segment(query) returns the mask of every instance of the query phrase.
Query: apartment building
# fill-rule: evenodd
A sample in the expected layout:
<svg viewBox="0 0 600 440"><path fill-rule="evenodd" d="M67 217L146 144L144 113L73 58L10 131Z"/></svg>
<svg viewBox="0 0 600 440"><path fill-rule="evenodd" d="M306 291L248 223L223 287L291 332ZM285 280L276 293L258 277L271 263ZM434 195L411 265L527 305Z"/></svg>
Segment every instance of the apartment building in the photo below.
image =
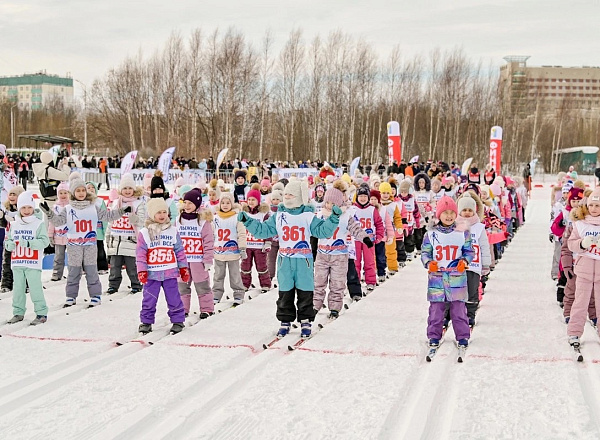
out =
<svg viewBox="0 0 600 440"><path fill-rule="evenodd" d="M14 76L0 77L0 100L7 99L17 105L20 110L35 110L40 109L45 105L58 99L61 102L66 106L73 106L74 98L73 80L69 75L62 77L55 75L51 75L44 72Z"/></svg>

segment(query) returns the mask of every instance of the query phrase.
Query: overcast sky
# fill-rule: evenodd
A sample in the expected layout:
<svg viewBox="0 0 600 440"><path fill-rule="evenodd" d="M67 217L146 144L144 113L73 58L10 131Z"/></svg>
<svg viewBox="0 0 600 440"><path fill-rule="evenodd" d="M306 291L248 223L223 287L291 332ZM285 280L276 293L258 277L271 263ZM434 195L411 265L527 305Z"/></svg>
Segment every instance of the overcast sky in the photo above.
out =
<svg viewBox="0 0 600 440"><path fill-rule="evenodd" d="M302 28L306 42L319 33L324 38L330 32L338 29L371 43L383 59L399 43L403 54L409 57L418 53L426 55L436 47L451 50L459 46L473 60L483 60L485 65L501 66L505 55L531 55L528 65L600 66L600 0L531 0L497 1L453 0L439 1L417 0L277 0L159 0L79 0L0 0L0 76L18 75L45 69L48 73L64 75L68 72L76 79L88 84L122 62L126 56L137 53L140 47L146 55L163 46L172 31L178 31L186 38L192 29L201 28L206 33L234 26L258 47L266 29L271 29L277 51L282 46L293 28ZM82 95L76 82L76 95Z"/></svg>

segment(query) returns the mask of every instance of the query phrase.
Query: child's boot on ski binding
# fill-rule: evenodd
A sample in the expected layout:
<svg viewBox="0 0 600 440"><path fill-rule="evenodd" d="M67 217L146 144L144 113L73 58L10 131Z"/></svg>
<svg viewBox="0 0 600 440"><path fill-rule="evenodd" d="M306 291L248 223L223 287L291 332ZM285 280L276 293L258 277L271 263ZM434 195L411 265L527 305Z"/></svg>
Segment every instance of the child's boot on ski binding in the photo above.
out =
<svg viewBox="0 0 600 440"><path fill-rule="evenodd" d="M141 324L140 324L138 329L139 333L146 335L147 334L151 332L152 332L152 326L151 324L147 324L143 323Z"/></svg>
<svg viewBox="0 0 600 440"><path fill-rule="evenodd" d="M173 323L171 328L170 331L171 335L179 333L184 329L185 326L184 323Z"/></svg>
<svg viewBox="0 0 600 440"><path fill-rule="evenodd" d="M278 338L282 338L288 334L290 330L291 324L290 322L284 322L282 321L279 329L277 335Z"/></svg>
<svg viewBox="0 0 600 440"><path fill-rule="evenodd" d="M306 320L302 320L301 323L301 338L306 339L310 338L311 337L311 333L312 325L310 321Z"/></svg>

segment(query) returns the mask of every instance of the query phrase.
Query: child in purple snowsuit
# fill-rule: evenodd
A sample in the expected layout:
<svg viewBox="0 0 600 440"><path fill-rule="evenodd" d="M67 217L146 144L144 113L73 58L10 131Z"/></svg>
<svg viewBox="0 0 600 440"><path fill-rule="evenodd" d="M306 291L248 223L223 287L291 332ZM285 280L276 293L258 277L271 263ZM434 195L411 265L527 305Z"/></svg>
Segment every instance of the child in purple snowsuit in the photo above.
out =
<svg viewBox="0 0 600 440"><path fill-rule="evenodd" d="M149 217L144 228L139 231L136 252L136 263L140 282L144 285L139 331L145 334L152 331L152 325L155 321L156 306L161 287L163 288L168 308L168 314L172 323L171 332L176 333L181 332L184 327L185 315L184 308L178 288L178 278L187 283L190 279L190 274L185 253L180 235L169 219L169 208L163 198L151 198L147 204L147 212Z"/></svg>
<svg viewBox="0 0 600 440"><path fill-rule="evenodd" d="M427 335L430 347L438 347L442 336L443 324L446 306L449 304L452 323L458 345L466 347L470 336L470 329L467 316L466 303L468 296L466 269L475 256L470 231L458 231L455 223L458 213L457 203L451 198L445 195L438 201L436 209L436 219L429 225L423 241L421 259L424 266L429 271L428 286L428 301L430 302Z"/></svg>
<svg viewBox="0 0 600 440"><path fill-rule="evenodd" d="M183 210L176 220L176 226L181 237L192 278L187 282L180 281L178 285L180 290L186 317L189 313L191 300L191 284L193 283L197 293L200 310L200 319L205 319L214 314L214 296L210 284L210 280L208 271L213 264L214 250L214 235L212 227L213 214L209 209L201 209L202 191L194 187L183 196Z"/></svg>

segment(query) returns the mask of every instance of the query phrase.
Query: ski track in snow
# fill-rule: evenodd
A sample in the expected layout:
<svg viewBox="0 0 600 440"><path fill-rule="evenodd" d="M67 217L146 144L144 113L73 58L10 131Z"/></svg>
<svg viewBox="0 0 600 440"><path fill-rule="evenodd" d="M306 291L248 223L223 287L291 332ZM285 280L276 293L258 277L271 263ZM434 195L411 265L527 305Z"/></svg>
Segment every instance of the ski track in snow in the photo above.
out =
<svg viewBox="0 0 600 440"><path fill-rule="evenodd" d="M474 336L463 364L456 363L457 350L451 328L432 363L426 363L426 272L417 259L361 301L352 305L336 320L329 323L295 351L286 349L298 339L299 329L266 351L261 346L272 339L278 325L275 316L276 290L254 296L243 305L197 323L177 336L165 336L169 324L163 299L159 303L154 334L155 345L136 341L141 295L127 295L126 275L120 293L103 297L103 305L86 311L87 288L82 280L78 307L70 310L59 309L64 299L64 282L48 283L49 272L43 273L46 297L51 310L48 323L31 328L31 303L24 323L0 327L3 356L0 380L0 437L16 439L49 438L125 439L142 438L221 439L339 438L352 439L376 438L381 439L597 438L600 431L600 342L589 324L582 339L583 364L575 364L555 296L555 284L549 277L552 247L548 240L549 189L539 189L529 204L526 225L519 231L490 278L478 316ZM10 296L0 295L0 316L11 316ZM324 309L316 319L325 322L329 309ZM197 310L197 300L192 298L192 311ZM107 275L101 277L105 290Z"/></svg>

